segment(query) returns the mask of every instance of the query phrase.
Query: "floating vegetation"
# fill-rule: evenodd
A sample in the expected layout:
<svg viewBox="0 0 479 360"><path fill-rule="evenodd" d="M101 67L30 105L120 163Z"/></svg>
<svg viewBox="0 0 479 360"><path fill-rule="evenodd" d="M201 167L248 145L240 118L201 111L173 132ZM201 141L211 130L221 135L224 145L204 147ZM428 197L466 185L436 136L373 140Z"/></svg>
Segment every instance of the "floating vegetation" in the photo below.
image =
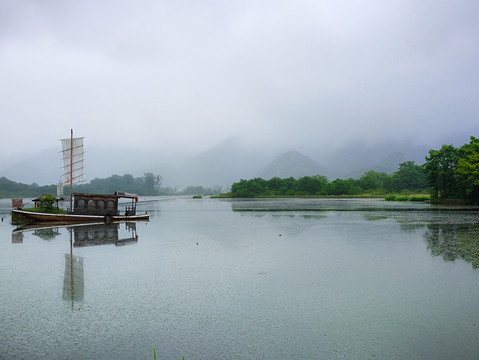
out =
<svg viewBox="0 0 479 360"><path fill-rule="evenodd" d="M400 196L394 195L389 195L385 197L385 201L404 201L419 202L423 202L430 201L430 196L426 196L422 195L421 196L415 195L408 196L404 195Z"/></svg>
<svg viewBox="0 0 479 360"><path fill-rule="evenodd" d="M428 224L428 230L424 235L428 248L433 256L441 256L446 261L453 261L461 259L471 264L474 270L479 269L479 224Z"/></svg>
<svg viewBox="0 0 479 360"><path fill-rule="evenodd" d="M300 215L305 219L322 219L328 217L325 215L321 215L309 214L305 215L307 214L303 215Z"/></svg>
<svg viewBox="0 0 479 360"><path fill-rule="evenodd" d="M388 217L389 216L381 215L365 215L364 218L369 221L374 221L387 219Z"/></svg>

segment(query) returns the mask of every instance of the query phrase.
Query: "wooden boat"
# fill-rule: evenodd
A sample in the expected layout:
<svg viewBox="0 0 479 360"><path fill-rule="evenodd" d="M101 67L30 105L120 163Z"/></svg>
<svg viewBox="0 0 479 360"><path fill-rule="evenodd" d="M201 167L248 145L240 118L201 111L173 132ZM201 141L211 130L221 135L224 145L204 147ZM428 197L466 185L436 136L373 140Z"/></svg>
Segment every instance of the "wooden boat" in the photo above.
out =
<svg viewBox="0 0 479 360"><path fill-rule="evenodd" d="M65 184L69 185L70 189L70 205L67 213L59 213L32 211L22 208L22 203L20 199L12 199L12 222L17 224L22 223L44 222L55 223L77 223L100 222L112 222L125 221L148 220L150 214L136 214L136 202L138 202L138 195L124 192L116 191L113 195L74 193L72 192L73 184L83 181L83 138L74 138L72 128L70 138L62 139L62 152L66 179ZM132 205L125 208L124 214L120 214L118 207L120 198L127 198L132 200ZM36 208L39 204L41 198L31 200L35 203ZM58 188L57 191L57 207L58 209L58 202L64 198L58 198ZM13 205L18 203L19 200L20 205Z"/></svg>
<svg viewBox="0 0 479 360"><path fill-rule="evenodd" d="M24 220L34 222L64 223L75 223L98 222L115 222L126 221L149 220L149 213L130 215L92 215L68 213L62 214L30 211L21 209L12 209L12 219L14 223Z"/></svg>
<svg viewBox="0 0 479 360"><path fill-rule="evenodd" d="M139 220L149 220L149 215L146 211L144 214L136 214L136 204L138 200L138 196L134 194L116 191L113 195L73 193L74 199L74 207L72 212L63 213L55 213L32 211L17 208L12 210L12 222L16 223L23 222L75 223L102 222L136 221ZM121 198L127 198L132 200L131 206L127 206L122 215L118 210L118 200Z"/></svg>

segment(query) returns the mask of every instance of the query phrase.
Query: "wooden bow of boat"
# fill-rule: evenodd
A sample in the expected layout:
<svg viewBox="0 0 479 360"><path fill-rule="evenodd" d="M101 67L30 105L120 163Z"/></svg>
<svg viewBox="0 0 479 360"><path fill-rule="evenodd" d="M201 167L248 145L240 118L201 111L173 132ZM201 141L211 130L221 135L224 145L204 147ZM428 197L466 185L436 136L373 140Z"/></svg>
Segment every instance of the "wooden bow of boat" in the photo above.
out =
<svg viewBox="0 0 479 360"><path fill-rule="evenodd" d="M29 222L44 222L67 223L77 223L100 222L130 221L143 220L149 220L149 213L132 215L99 215L77 214L66 213L64 214L31 211L20 209L12 209L12 222L16 223L24 221Z"/></svg>

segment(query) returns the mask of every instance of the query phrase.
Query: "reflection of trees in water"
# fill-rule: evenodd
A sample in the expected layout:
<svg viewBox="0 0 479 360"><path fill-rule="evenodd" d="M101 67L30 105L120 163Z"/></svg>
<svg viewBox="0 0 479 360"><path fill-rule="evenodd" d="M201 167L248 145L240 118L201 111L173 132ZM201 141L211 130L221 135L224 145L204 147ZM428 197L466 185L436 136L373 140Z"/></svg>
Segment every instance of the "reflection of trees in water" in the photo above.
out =
<svg viewBox="0 0 479 360"><path fill-rule="evenodd" d="M473 224L428 224L428 231L423 235L433 256L442 256L445 261L453 261L457 259L462 259L472 264L473 269L479 269L479 225Z"/></svg>
<svg viewBox="0 0 479 360"><path fill-rule="evenodd" d="M56 236L60 235L59 230L58 228L46 228L44 229L39 229L34 231L34 235L38 236L44 240L49 241L49 240L53 240Z"/></svg>
<svg viewBox="0 0 479 360"><path fill-rule="evenodd" d="M402 231L410 233L416 232L418 230L422 230L426 225L424 220L415 213L413 215L409 212L390 213L384 212L377 213L373 212L367 213L362 217L368 221L379 221L386 220L392 218L399 224Z"/></svg>
<svg viewBox="0 0 479 360"><path fill-rule="evenodd" d="M423 229L424 229L425 225L426 224L416 223L401 223L400 226L401 230L405 232L412 233L418 230Z"/></svg>

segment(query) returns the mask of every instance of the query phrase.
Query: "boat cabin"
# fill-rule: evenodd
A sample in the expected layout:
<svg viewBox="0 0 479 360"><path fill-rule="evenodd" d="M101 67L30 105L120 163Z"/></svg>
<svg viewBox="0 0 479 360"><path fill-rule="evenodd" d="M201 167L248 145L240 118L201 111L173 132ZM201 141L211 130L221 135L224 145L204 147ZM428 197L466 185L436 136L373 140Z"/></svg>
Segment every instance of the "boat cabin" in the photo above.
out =
<svg viewBox="0 0 479 360"><path fill-rule="evenodd" d="M97 194L74 193L73 214L90 215L96 215L113 216L120 215L120 212L118 208L120 198L126 198L131 199L131 206L126 206L124 213L121 215L131 216L136 214L136 203L139 197L135 194L116 191L113 195Z"/></svg>

